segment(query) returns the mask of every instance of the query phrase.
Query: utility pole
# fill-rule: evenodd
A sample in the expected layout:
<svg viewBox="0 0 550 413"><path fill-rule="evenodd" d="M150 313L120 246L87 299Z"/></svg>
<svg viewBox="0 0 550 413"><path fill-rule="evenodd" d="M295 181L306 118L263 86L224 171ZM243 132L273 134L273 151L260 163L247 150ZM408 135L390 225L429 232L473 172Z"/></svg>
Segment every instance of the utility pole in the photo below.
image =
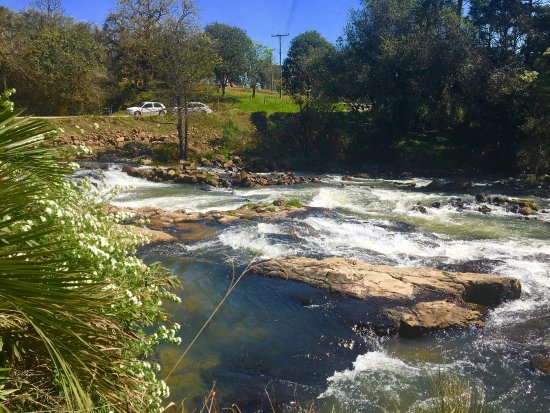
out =
<svg viewBox="0 0 550 413"><path fill-rule="evenodd" d="M274 82L273 63L273 52L276 50L272 48L268 50L270 50L270 65L271 83L271 91L275 90L274 89ZM8 88L3 88L6 89Z"/></svg>
<svg viewBox="0 0 550 413"><path fill-rule="evenodd" d="M280 94L280 98L282 98L282 37L286 37L290 35L288 33L286 34L280 34L272 35L272 37L278 37L279 39L279 48L280 66Z"/></svg>

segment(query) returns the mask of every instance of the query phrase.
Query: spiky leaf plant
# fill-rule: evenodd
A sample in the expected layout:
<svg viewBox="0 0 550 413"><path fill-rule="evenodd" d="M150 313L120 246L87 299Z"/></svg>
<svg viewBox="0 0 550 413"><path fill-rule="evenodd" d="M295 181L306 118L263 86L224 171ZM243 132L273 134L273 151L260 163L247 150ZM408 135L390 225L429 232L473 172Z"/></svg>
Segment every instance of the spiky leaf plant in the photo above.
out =
<svg viewBox="0 0 550 413"><path fill-rule="evenodd" d="M0 364L5 377L0 383L0 410L89 412L94 411L145 412L158 410L167 392L165 384L155 378L156 366L141 361L162 338L175 341L174 328L164 328L150 336L142 332L143 327L165 322L166 317L161 308L161 299L176 297L168 291L176 285L175 279L158 267L146 267L135 255L135 246L144 241L137 235L121 229L116 218L106 213L96 193L86 183L71 183L65 177L72 170L69 165L55 160L55 150L43 143L51 133L42 122L28 118L18 118L8 108L0 111Z"/></svg>

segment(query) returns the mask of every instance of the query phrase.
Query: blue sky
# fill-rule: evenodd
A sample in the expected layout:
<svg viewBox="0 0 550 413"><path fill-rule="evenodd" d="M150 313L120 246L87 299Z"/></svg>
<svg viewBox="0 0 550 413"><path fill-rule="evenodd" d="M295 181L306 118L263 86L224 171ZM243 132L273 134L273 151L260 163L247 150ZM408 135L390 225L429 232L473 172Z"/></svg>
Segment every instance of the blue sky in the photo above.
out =
<svg viewBox="0 0 550 413"><path fill-rule="evenodd" d="M197 4L201 11L200 21L202 26L215 21L237 26L243 28L252 39L270 47L278 50L278 39L270 37L273 34L284 33L289 23L288 31L290 36L283 40L283 52L288 48L288 44L291 38L300 33L307 30L317 30L333 44L342 33L347 22L350 9L359 5L360 0L196 0ZM62 0L63 6L67 14L74 17L78 20L87 20L101 25L108 12L114 5L117 0ZM13 9L19 10L28 6L30 0L0 0L1 4ZM288 22L293 2L295 2L295 11L292 19Z"/></svg>

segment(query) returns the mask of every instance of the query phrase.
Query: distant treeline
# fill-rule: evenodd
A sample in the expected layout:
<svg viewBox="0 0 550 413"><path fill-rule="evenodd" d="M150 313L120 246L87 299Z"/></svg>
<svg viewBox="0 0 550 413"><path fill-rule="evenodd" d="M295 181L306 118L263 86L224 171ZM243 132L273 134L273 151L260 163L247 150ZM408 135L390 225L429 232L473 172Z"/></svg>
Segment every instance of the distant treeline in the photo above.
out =
<svg viewBox="0 0 550 413"><path fill-rule="evenodd" d="M262 144L284 156L332 157L344 161L387 158L407 165L437 158L448 167L465 165L477 171L527 171L540 174L550 172L550 0L362 0L360 7L352 11L342 39L334 46L313 30L294 37L283 67L283 87L300 106L300 114L284 121L275 117ZM106 105L116 109L140 100L153 100L185 94L185 100L204 91L197 83L216 85L224 92L228 83L266 86L273 80L272 50L251 40L242 29L219 23L209 24L201 34L195 21L196 9L193 0L118 0L102 27L75 21L63 13L59 0L42 0L20 13L0 6L0 88L16 88L15 103L35 114L73 114L97 112ZM198 42L201 36L189 36L190 41L176 42L169 28L179 21L186 22L180 33L196 32L211 40ZM197 56L187 60L194 65L176 65L180 56ZM170 92L177 80L178 93ZM168 56L174 62L167 66Z"/></svg>
<svg viewBox="0 0 550 413"><path fill-rule="evenodd" d="M199 73L205 72L195 60L201 54L196 50L206 44L195 41L201 32L197 24L198 11L193 0L118 0L101 27L87 22L78 22L65 14L60 0L39 0L19 12L0 6L0 89L16 88L17 92L13 97L17 106L27 108L32 114L57 115L97 113L104 107L122 108L126 105L144 100L158 100L169 97L175 75L181 80L180 68L172 67L172 73L167 74L166 61L176 55L194 56L192 64ZM204 33L210 38L208 60L203 63L210 70L200 82L225 88L228 83L266 86L272 79L271 50L251 40L242 29L214 22L204 29ZM184 50L166 50L168 46ZM194 76L188 74L186 81Z"/></svg>
<svg viewBox="0 0 550 413"><path fill-rule="evenodd" d="M477 170L517 170L518 166L536 173L550 172L550 2L533 0L472 0L468 2L451 0L362 0L361 7L353 11L343 37L335 48L316 32L306 32L294 38L284 65L285 87L301 106L302 117L299 122L316 125L317 135L301 130L296 151L321 151L366 157L374 151L379 155L396 155L405 157L406 148L417 142L417 151L434 150L434 144L423 147L426 138L439 139L441 153L454 147L454 156L462 158L458 166L467 158L483 164ZM308 122L306 117L315 118L315 112L325 112L340 102L346 102L351 109L365 116L348 116L354 129L336 130L322 121L331 118L326 116Z"/></svg>

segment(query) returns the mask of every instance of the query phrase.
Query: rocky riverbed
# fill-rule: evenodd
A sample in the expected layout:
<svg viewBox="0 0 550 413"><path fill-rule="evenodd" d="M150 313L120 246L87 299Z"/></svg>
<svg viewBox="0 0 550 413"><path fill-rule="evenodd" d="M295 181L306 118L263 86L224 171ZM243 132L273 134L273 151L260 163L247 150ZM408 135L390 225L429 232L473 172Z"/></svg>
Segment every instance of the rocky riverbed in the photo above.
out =
<svg viewBox="0 0 550 413"><path fill-rule="evenodd" d="M249 172L237 166L232 161L228 161L223 164L223 170L209 169L201 169L191 162L181 164L177 166L171 167L137 168L129 166L123 168L122 171L129 174L130 176L137 177L154 182L172 182L182 184L195 184L204 185L204 189L208 190L209 187L216 188L244 187L249 188L264 186L283 185L293 185L311 183L319 183L321 178L315 177L296 176L293 172L275 172L267 174L261 174Z"/></svg>
<svg viewBox="0 0 550 413"><path fill-rule="evenodd" d="M195 400L198 406L215 378L218 392L247 411L254 411L265 392L256 383L270 379L280 401L292 402L297 388L308 400L317 400L320 411L369 411L373 403L391 411L398 397L402 411L412 410L428 398L432 375L444 370L477 384L499 408L542 413L550 408L544 374L549 346L549 233L548 200L517 189L494 186L492 181L474 181L470 188L454 191L425 189L434 179L379 179L323 175L319 183L209 189L167 180L156 182L131 176L114 167L100 171L109 187L121 186L125 189L111 201L116 208L136 213L135 219L172 238L145 247L141 253L147 262L160 262L183 278L182 305L169 309L174 321L183 325L182 340L200 328L238 274L252 261L267 271L266 263L279 263L288 273L264 272L244 276L217 318L170 382L174 401ZM171 366L181 353L166 347L155 356L164 366ZM345 292L332 277L349 277L355 287ZM518 213L528 202L537 204L531 216ZM485 213L478 209L485 206L492 210ZM529 399L515 396L529 393Z"/></svg>

